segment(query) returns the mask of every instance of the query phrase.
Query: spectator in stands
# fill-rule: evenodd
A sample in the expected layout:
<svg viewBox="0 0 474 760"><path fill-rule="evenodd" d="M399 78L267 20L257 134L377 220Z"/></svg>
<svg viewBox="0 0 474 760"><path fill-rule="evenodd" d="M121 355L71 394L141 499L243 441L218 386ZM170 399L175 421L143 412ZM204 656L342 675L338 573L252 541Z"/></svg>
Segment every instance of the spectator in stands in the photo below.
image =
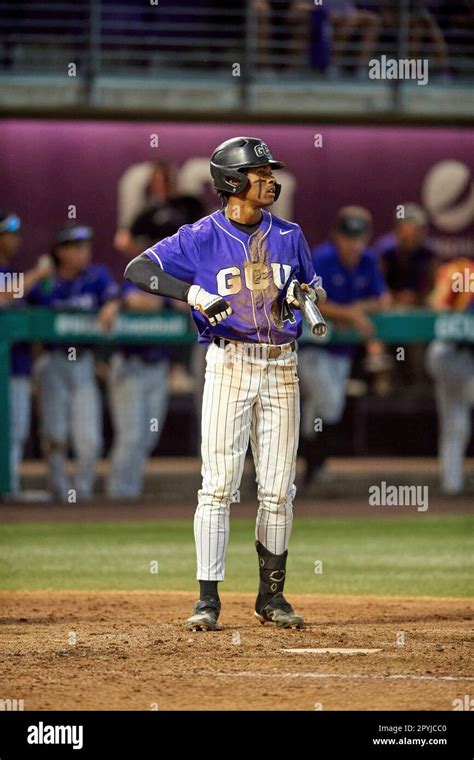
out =
<svg viewBox="0 0 474 760"><path fill-rule="evenodd" d="M427 354L427 367L435 382L435 392L439 424L438 451L441 473L441 485L443 492L449 495L461 494L464 488L464 459L471 435L471 411L474 406L474 343L436 340L430 344ZM466 257L443 264L437 271L435 288L431 300L433 308L443 311L469 312L474 315L474 292L472 292L472 282L474 278L474 262ZM465 286L459 286L459 278Z"/></svg>
<svg viewBox="0 0 474 760"><path fill-rule="evenodd" d="M469 32L474 30L474 0L441 0L436 5L434 9L434 14L440 26L444 32Z"/></svg>
<svg viewBox="0 0 474 760"><path fill-rule="evenodd" d="M200 45L203 54L202 61L215 67L229 66L234 62L238 61L245 44L245 31L247 4L250 0L243 3L229 3L229 0L203 0L199 4L202 15L200 20L204 40L201 42L193 31L193 48ZM196 24L196 4L194 0L193 5L193 23ZM212 45L207 41L212 38Z"/></svg>
<svg viewBox="0 0 474 760"><path fill-rule="evenodd" d="M470 68L466 68L466 63L472 59L472 50L474 43L474 0L442 0L433 7L433 12L444 35L448 48L450 58L451 68L455 70L457 74L468 73Z"/></svg>
<svg viewBox="0 0 474 760"><path fill-rule="evenodd" d="M170 350L156 345L122 345L112 356L108 378L108 394L114 432L114 437L110 461L110 468L106 487L108 498L137 499L142 493L146 460L157 444L164 426L168 401L168 377ZM122 287L122 302L128 311L158 313L163 308L164 300L141 290L127 281Z"/></svg>
<svg viewBox="0 0 474 760"><path fill-rule="evenodd" d="M320 307L323 315L341 326L352 327L366 340L371 340L374 328L368 314L388 308L389 298L384 280L375 257L368 247L372 232L372 220L369 210L359 206L347 206L339 209L331 240L315 248L312 254L314 270L322 279L323 286L327 293L327 301ZM303 345L299 353L300 378L303 398L302 431L303 456L306 462L305 485L309 486L313 479L320 474L325 460L330 453L331 427L340 421L344 410L346 381L349 377L354 349L354 345Z"/></svg>
<svg viewBox="0 0 474 760"><path fill-rule="evenodd" d="M30 345L25 343L18 343L13 346L11 357L10 404L10 473L11 477L10 495L16 498L21 498L19 470L30 428L31 402L31 379L32 362ZM51 275L51 265L47 258L40 259L34 268L24 273L20 272L14 261L21 245L21 219L14 213L0 212L0 307L24 306L28 304L31 290L39 283Z"/></svg>
<svg viewBox="0 0 474 760"><path fill-rule="evenodd" d="M75 345L56 343L46 346L45 352L38 361L37 372L39 387L42 445L49 466L51 485L55 497L62 502L87 501L92 497L97 459L101 448L102 411L94 368L94 345ZM74 223L62 227L56 235L51 255L54 262L54 270L50 278L31 290L30 299L31 304L58 309L97 313L99 323L104 330L110 330L118 313L120 304L118 288L107 267L91 263L93 230L89 227ZM66 466L70 440L76 457L75 485L71 489Z"/></svg>
<svg viewBox="0 0 474 760"><path fill-rule="evenodd" d="M122 218L114 239L115 247L129 258L133 258L143 250L166 237L172 235L184 224L192 223L203 216L205 211L201 202L196 197L179 195L176 190L176 167L168 161L161 160L150 164L137 165L129 171L140 170L137 184L132 183L131 193L125 181L126 175L121 181L119 203Z"/></svg>
<svg viewBox="0 0 474 760"><path fill-rule="evenodd" d="M451 78L450 73L448 50L444 35L435 17L427 7L428 3L423 0L409 0L408 7L409 16L408 21L408 58L433 58L436 63L438 79L442 82L449 82ZM394 3L390 0L379 0L382 25L382 34L388 34L389 41L396 41L401 18L402 6Z"/></svg>
<svg viewBox="0 0 474 760"><path fill-rule="evenodd" d="M339 77L344 69L348 67L360 78L366 78L368 62L373 57L381 26L381 19L379 14L365 8L361 8L359 3L348 0L325 0L324 5L329 13L328 18L332 31L331 62L326 71L331 78ZM353 39L357 37L357 44Z"/></svg>
<svg viewBox="0 0 474 760"><path fill-rule="evenodd" d="M310 65L315 68L324 69L329 76L334 77L341 74L344 67L349 66L358 73L367 74L367 63L372 55L378 36L381 23L379 15L363 8L359 8L356 3L349 0L324 0L323 5L317 5L309 0L252 0L257 13L258 45L258 63L260 68L277 70L284 68L298 67L308 62L308 51ZM355 35L360 41L355 55L351 54L350 43Z"/></svg>
<svg viewBox="0 0 474 760"><path fill-rule="evenodd" d="M260 0L250 0L253 4L256 12L257 24L258 63L260 68L271 70L282 70L295 62L295 56L302 52L295 49L292 39L297 27L301 28L302 0Z"/></svg>
<svg viewBox="0 0 474 760"><path fill-rule="evenodd" d="M394 226L391 232L379 238L374 245L374 251L380 259L380 264L395 304L407 307L423 306L433 287L436 256L434 249L428 239L428 218L422 207L414 203L404 203L397 206L394 216Z"/></svg>

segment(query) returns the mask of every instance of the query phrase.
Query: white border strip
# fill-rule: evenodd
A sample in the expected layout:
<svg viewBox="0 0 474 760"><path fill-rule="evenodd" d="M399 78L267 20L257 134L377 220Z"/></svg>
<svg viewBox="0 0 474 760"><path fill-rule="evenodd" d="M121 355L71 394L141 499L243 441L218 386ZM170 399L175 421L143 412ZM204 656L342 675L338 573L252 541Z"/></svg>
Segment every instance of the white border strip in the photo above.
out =
<svg viewBox="0 0 474 760"><path fill-rule="evenodd" d="M474 676L456 676L446 675L442 676L426 675L397 674L389 675L361 674L333 674L305 672L281 673L281 674L247 671L237 672L201 671L199 676L211 676L245 678L295 679L299 678L314 679L370 680L379 680L386 681L395 680L418 681L474 681Z"/></svg>

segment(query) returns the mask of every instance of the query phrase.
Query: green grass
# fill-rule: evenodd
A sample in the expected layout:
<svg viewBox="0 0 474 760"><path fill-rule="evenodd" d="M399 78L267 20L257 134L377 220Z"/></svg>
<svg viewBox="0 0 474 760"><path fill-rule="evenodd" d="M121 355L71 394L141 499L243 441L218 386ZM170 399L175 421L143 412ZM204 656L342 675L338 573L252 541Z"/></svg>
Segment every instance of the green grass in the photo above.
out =
<svg viewBox="0 0 474 760"><path fill-rule="evenodd" d="M438 516L421 515L415 518L383 519L332 519L304 518L296 519L289 551L287 588L289 592L393 595L468 596L473 592L472 534L473 519L466 515ZM0 527L0 589L153 589L194 590L196 585L192 521L123 521L117 522L59 523L27 523L5 524ZM254 544L254 521L236 518L232 521L224 591L254 591L256 587L257 565ZM159 574L150 573L150 563L155 560L159 563ZM314 573L314 563L319 560L323 563L323 574Z"/></svg>

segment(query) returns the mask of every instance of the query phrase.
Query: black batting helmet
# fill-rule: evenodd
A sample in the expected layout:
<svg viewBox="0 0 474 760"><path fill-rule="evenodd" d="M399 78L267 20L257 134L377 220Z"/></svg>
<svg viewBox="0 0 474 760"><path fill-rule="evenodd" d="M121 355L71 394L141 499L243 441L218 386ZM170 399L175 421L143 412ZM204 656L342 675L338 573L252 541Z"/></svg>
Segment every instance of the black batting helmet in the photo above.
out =
<svg viewBox="0 0 474 760"><path fill-rule="evenodd" d="M249 182L244 170L269 164L273 169L284 168L284 163L274 160L271 152L267 144L259 138L251 137L235 137L224 142L217 147L211 156L210 168L215 190L233 195L241 193ZM281 185L275 182L275 201L281 192ZM237 185L232 184L229 179L239 180Z"/></svg>

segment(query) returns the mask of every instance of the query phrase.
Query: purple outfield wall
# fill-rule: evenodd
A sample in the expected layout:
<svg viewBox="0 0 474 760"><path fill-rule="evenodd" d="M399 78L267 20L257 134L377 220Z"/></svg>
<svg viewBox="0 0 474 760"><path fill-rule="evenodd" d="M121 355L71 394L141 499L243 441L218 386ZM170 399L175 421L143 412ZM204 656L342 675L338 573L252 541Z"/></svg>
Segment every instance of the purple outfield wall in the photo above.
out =
<svg viewBox="0 0 474 760"><path fill-rule="evenodd" d="M36 256L48 249L56 228L67 221L67 206L76 205L78 220L91 224L96 230L96 258L110 264L118 275L123 269L124 259L113 250L112 241L117 219L117 182L131 164L163 158L174 160L179 166L193 157L208 157L219 142L238 134L257 134L269 143L275 156L284 160L297 181L293 202L293 219L301 224L311 246L325 239L337 208L343 204L356 203L366 205L374 215L376 236L389 230L394 207L404 201L423 202L430 215L431 233L438 241L443 256L461 253L474 255L474 213L473 158L474 130L457 128L318 126L274 126L270 125L97 122L91 121L6 120L0 123L0 208L15 211L22 217L25 227L23 265L31 263ZM150 147L151 134L157 134L159 147ZM316 133L322 135L322 147L314 147Z"/></svg>

